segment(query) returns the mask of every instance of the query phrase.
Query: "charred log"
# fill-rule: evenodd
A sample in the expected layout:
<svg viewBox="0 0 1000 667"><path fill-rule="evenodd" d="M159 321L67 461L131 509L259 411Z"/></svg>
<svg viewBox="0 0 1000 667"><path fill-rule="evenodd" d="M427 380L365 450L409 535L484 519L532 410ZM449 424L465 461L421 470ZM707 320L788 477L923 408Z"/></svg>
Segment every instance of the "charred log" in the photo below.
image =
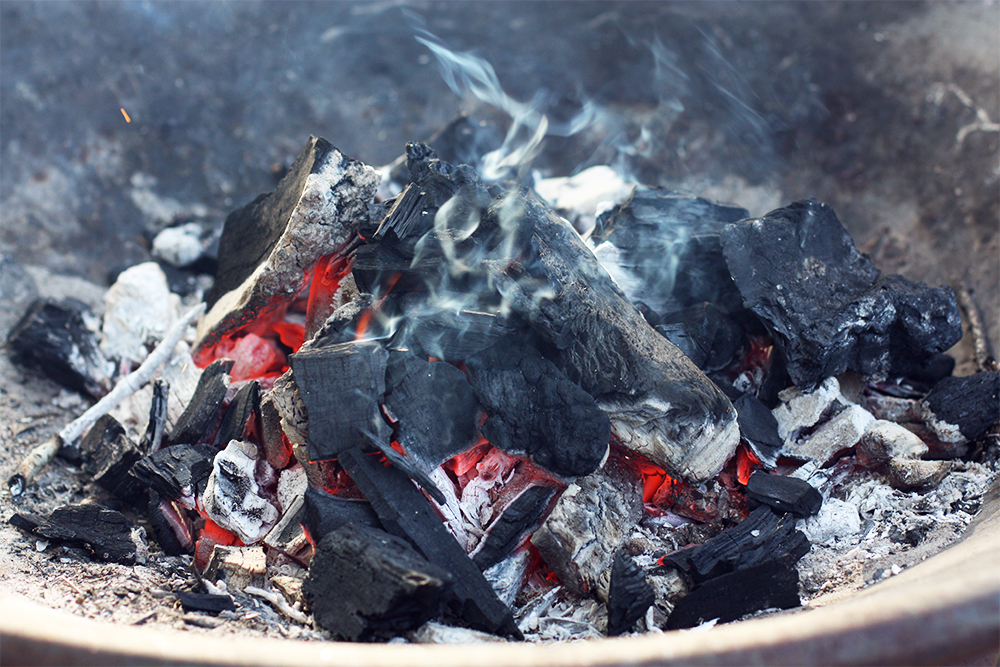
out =
<svg viewBox="0 0 1000 667"><path fill-rule="evenodd" d="M114 496L130 504L134 504L145 497L145 489L129 474L133 466L143 457L138 447L127 435L123 426L108 414L99 419L84 438L81 444L81 450L84 460L84 470L91 475L95 482Z"/></svg>
<svg viewBox="0 0 1000 667"><path fill-rule="evenodd" d="M139 448L143 455L148 455L160 449L166 434L167 426L169 386L163 379L157 378L152 383L153 392L147 426L140 443Z"/></svg>
<svg viewBox="0 0 1000 667"><path fill-rule="evenodd" d="M216 418L225 397L231 379L228 374L235 362L231 359L220 359L213 362L203 370L193 397L175 424L168 440L168 446L180 444L196 444Z"/></svg>
<svg viewBox="0 0 1000 667"><path fill-rule="evenodd" d="M206 444L196 445L181 444L166 448L145 457L133 466L131 474L164 498L178 501L193 509L196 498L201 496L208 478L212 471L214 458L218 450L214 447Z"/></svg>
<svg viewBox="0 0 1000 667"><path fill-rule="evenodd" d="M990 427L1000 421L1000 372L987 371L964 377L953 377L942 379L920 403L918 409L926 424L934 433L941 446L935 448L939 455L960 453L962 446L983 436Z"/></svg>
<svg viewBox="0 0 1000 667"><path fill-rule="evenodd" d="M746 344L746 335L742 327L732 318L716 306L709 303L703 303L664 316L656 330L670 340L702 370L708 373L724 369L735 362Z"/></svg>
<svg viewBox="0 0 1000 667"><path fill-rule="evenodd" d="M186 611L204 612L211 614L217 614L223 611L235 611L237 608L233 599L230 595L196 593L179 590L172 593L181 604L182 608Z"/></svg>
<svg viewBox="0 0 1000 667"><path fill-rule="evenodd" d="M773 469L784 443L778 432L778 424L773 414L762 401L750 394L743 394L732 403L738 414L738 422L742 438L747 442L755 454L768 468Z"/></svg>

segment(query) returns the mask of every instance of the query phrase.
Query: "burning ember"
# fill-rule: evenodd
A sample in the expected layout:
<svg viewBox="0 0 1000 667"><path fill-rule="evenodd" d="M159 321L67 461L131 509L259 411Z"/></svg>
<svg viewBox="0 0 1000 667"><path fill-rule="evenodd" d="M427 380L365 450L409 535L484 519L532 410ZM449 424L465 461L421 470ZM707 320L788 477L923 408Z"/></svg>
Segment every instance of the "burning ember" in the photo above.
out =
<svg viewBox="0 0 1000 667"><path fill-rule="evenodd" d="M141 265L120 275L100 339L77 303L43 303L31 308L10 338L11 349L69 385L107 399L23 464L10 486L19 495L56 450L84 467L120 509L144 516L162 553L191 557L205 590L175 592L183 606L219 613L263 599L287 618L351 641L477 632L512 639L572 638L732 621L760 611L798 607L803 594L823 589L821 545L849 544L872 529L914 546L934 526L896 521L875 499L920 490L968 518L985 479L966 461L995 445L1000 376L995 367L968 377L951 377L953 363L943 353L962 336L960 313L952 291L881 274L856 248L830 207L814 200L796 202L755 219L741 209L640 186L604 210L582 234L527 188L483 181L472 167L447 163L426 143L407 145L407 179L386 199L377 196L379 173L313 136L277 189L229 215L219 246L218 271L191 347L179 341L199 310L181 319L156 265ZM47 516L17 513L10 522L42 541L82 545L97 559L131 564L150 558L146 532L123 513L95 503L62 507ZM110 378L136 367L121 390ZM127 316L140 309L151 314L137 325ZM154 289L164 292L162 303L144 303ZM166 341L149 352L149 337Z"/></svg>

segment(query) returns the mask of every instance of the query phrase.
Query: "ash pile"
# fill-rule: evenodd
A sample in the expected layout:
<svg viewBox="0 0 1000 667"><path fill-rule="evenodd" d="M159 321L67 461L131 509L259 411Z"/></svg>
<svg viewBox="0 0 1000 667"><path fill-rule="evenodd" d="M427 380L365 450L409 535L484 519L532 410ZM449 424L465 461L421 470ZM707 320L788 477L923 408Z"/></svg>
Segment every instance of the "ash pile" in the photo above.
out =
<svg viewBox="0 0 1000 667"><path fill-rule="evenodd" d="M408 144L405 163L380 181L380 173L313 136L276 189L230 214L217 244L196 229L174 229L154 247L192 274L208 266L216 271L196 333L186 331L177 295L160 266L150 263L124 271L109 292L103 324L76 302L40 302L30 308L7 342L14 356L97 400L131 370L157 365L82 434L67 436L25 466L12 490L21 493L53 452L90 473L101 494L94 502L11 516L9 522L46 543L81 545L94 559L134 564L161 553L189 558L202 586L175 592L185 606L213 615L265 602L291 622L312 625L336 640L418 642L573 639L730 622L767 610L794 608L828 585L821 570L876 535L915 549L938 524L967 524L996 467L1000 372L986 355L976 375L953 377L954 360L943 353L962 337L961 315L952 290L880 273L855 246L830 207L814 200L796 202L755 219L744 209L625 183L608 170L581 174L577 189L613 200L583 211L549 193L556 210L524 184L485 182L445 145ZM536 192L565 192L566 183L539 182ZM172 324L187 338L175 345L167 333ZM867 579L895 574L896 564Z"/></svg>

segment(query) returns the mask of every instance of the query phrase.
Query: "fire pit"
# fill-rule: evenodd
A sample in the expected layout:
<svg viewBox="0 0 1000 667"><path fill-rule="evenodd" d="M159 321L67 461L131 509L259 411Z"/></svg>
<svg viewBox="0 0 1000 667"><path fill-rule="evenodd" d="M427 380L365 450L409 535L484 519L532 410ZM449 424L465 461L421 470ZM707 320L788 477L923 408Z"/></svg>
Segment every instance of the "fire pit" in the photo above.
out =
<svg viewBox="0 0 1000 667"><path fill-rule="evenodd" d="M387 167L376 203L373 172L322 140L312 138L274 192L230 214L220 245L218 269L189 362L171 362L145 402L149 425L141 439L103 417L76 451L65 448L107 492L129 506L146 497L158 545L169 553L192 553L211 596L175 593L182 606L230 614L228 590L261 596L294 620L304 599L320 627L340 639L389 638L447 612L472 628L514 638L544 626L553 638L657 627L676 628L799 604L799 583L815 594L831 581L819 556L795 566L810 545L862 532L852 502L895 517L876 478L854 490L845 480L854 469L879 471L897 490L931 489L953 469L951 480L906 511L972 514L984 502L987 513L969 539L938 564L987 547L993 516L980 468L954 468L948 458L989 456L996 372L945 382L953 363L937 355L959 339L959 310L950 292L879 273L855 248L829 205L807 199L755 216L700 199L640 188L596 212L566 204L558 191L572 182L534 182L539 193L568 213L595 251L546 205L512 186L512 178L547 128L547 117L504 96L480 61L464 61L423 28L411 25L459 91L464 84L514 115L513 129L500 149L467 153L498 186L419 143L407 145L406 173ZM172 340L146 355L145 339L183 335L183 322L165 333L128 310L170 301L129 297L130 284L147 293L162 278L141 276L144 264L122 274L108 302L101 353L72 356L70 383L97 396L107 391L115 371L101 367L107 357L134 369L137 387L174 347ZM17 513L11 523L39 538L38 548L82 541L99 560L144 563L144 541L122 514L83 503L45 514ZM46 359L32 338L61 318L83 332L87 309L56 303L30 311L9 338L22 358ZM70 426L19 466L9 486L18 497L58 445L75 446L77 434ZM167 229L152 242L155 255L177 266L186 244L205 245L192 225ZM694 550L658 550L635 524L651 510L668 533L680 526ZM892 520L876 528L882 538L916 547L937 527L933 520ZM960 285L979 368L989 368L989 320L983 326L971 291ZM499 599L510 576L540 592L516 623ZM666 240L662 253L682 268L662 284L642 256ZM594 606L551 614L559 588L608 606ZM985 597L959 595L952 610L974 609L991 622L996 613ZM896 589L887 582L845 605L850 613ZM867 582L902 574L902 567L873 552L884 565ZM688 225L679 237L655 229L663 215ZM977 111L977 121L959 133L993 132L988 113ZM877 382L891 374L920 378L926 387ZM973 622L965 647L990 648ZM481 126L463 119L450 126L476 139ZM190 390L179 390L193 364L205 369ZM739 524L717 536L694 534L711 524ZM371 576L386 580L353 593L352 579ZM795 615L754 621L780 630ZM447 408L436 423L421 402ZM565 127L593 121L585 107ZM216 625L197 614L184 622ZM933 588L935 568L921 566ZM118 410L126 425L141 418ZM448 150L448 132L433 140ZM994 580L971 584L995 591ZM653 44L659 68L665 51Z"/></svg>

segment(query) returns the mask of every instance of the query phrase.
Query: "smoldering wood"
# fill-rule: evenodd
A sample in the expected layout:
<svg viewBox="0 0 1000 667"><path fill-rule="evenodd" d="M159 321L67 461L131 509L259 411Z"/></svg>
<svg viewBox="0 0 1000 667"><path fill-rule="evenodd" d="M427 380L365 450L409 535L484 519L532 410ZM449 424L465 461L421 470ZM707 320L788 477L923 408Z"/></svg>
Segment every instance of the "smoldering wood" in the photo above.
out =
<svg viewBox="0 0 1000 667"><path fill-rule="evenodd" d="M290 170L273 192L263 195L227 217L219 248L219 266L213 288L207 297L210 310L199 326L199 340L195 347L195 358L227 335L256 320L267 312L284 306L301 290L308 272L321 257L335 253L349 243L358 224L366 221L379 178L376 170L346 156L324 139L311 136Z"/></svg>
<svg viewBox="0 0 1000 667"><path fill-rule="evenodd" d="M150 489L148 495L148 501L146 509L146 516L152 529L156 542L167 556L177 556L191 553L194 548L194 543L191 529L186 525L186 519L181 516L179 509L171 505L171 501L163 499L156 491Z"/></svg>
<svg viewBox="0 0 1000 667"><path fill-rule="evenodd" d="M483 310L475 310L465 307L458 309L435 305L428 299L404 299L403 308L405 318L401 327L394 338L396 344L439 359L454 361L462 361L487 348L505 335L515 333L517 326L512 320L491 310L487 312L488 304L479 303L474 306ZM468 296L455 294L451 295L438 295L435 301L447 304L463 304L468 306Z"/></svg>
<svg viewBox="0 0 1000 667"><path fill-rule="evenodd" d="M218 359L210 364L203 370L193 397L175 424L167 440L167 446L197 443L215 419L221 407L231 380L228 374L235 362L231 359Z"/></svg>
<svg viewBox="0 0 1000 667"><path fill-rule="evenodd" d="M200 593L177 590L172 592L179 602L184 610L189 612L193 611L214 614L224 611L236 611L237 608L233 598L229 595Z"/></svg>
<svg viewBox="0 0 1000 667"><path fill-rule="evenodd" d="M699 368L707 373L724 369L736 362L747 341L745 330L732 318L715 305L708 303L702 303L682 310L669 313L661 319L661 324L655 329L680 348Z"/></svg>
<svg viewBox="0 0 1000 667"><path fill-rule="evenodd" d="M432 362L404 351L394 351L389 354L386 376L386 396L383 403L392 418L397 421L395 437L406 453L407 458L422 471L428 472L473 445L477 434L477 420L480 408L465 374L457 368L445 362Z"/></svg>
<svg viewBox="0 0 1000 667"><path fill-rule="evenodd" d="M290 503L288 507L284 507L282 516L274 526L263 539L265 545L296 559L304 551L311 548L302 525L306 517L304 497L300 496Z"/></svg>
<svg viewBox="0 0 1000 667"><path fill-rule="evenodd" d="M216 584L221 581L226 582L226 589L230 591L242 591L248 586L262 587L266 584L267 573L266 556L262 546L233 546L215 545L204 571L203 576L205 580Z"/></svg>
<svg viewBox="0 0 1000 667"><path fill-rule="evenodd" d="M310 486L304 496L304 522L313 540L318 543L328 534L347 524L361 524L376 528L381 528L379 517L367 501L337 497L320 489Z"/></svg>
<svg viewBox="0 0 1000 667"><path fill-rule="evenodd" d="M364 338L381 340L388 337L389 333L382 321L386 318L393 319L395 315L393 311L394 303L391 298L381 304L379 299L368 293L362 293L355 299L336 309L322 324L311 339L305 341L299 352L355 341L359 338L358 331L363 318L369 318Z"/></svg>
<svg viewBox="0 0 1000 667"><path fill-rule="evenodd" d="M793 556L783 556L734 572L717 577L696 588L677 602L667 622L667 629L690 628L715 618L724 623L734 621L754 612L772 608L791 609L801 605L798 592L799 580Z"/></svg>
<svg viewBox="0 0 1000 667"><path fill-rule="evenodd" d="M961 320L952 290L946 287L933 288L893 275L880 278L878 270L857 249L830 206L810 198L771 212L761 218L728 225L721 234L724 256L745 305L766 323L787 361L789 375L796 386L809 391L826 378L850 370L866 377L885 378L895 359L921 362L951 346L961 337Z"/></svg>
<svg viewBox="0 0 1000 667"><path fill-rule="evenodd" d="M135 478L129 474L134 465L143 457L139 448L128 436L123 426L109 414L99 419L83 439L80 447L84 462L83 468L93 479L99 485L117 498L131 505L145 498L145 489Z"/></svg>
<svg viewBox="0 0 1000 667"><path fill-rule="evenodd" d="M55 509L35 531L38 536L54 541L83 546L97 559L128 565L145 562L148 552L145 531L119 512L92 502L91 504L66 505Z"/></svg>
<svg viewBox="0 0 1000 667"><path fill-rule="evenodd" d="M517 224L510 237L512 249L490 264L492 277L506 303L556 349L554 360L563 372L594 397L599 407L609 415L612 434L625 446L644 455L675 475L697 482L715 475L732 454L739 440L735 411L725 396L684 354L651 327L627 300L573 229L540 202L521 193L512 193L496 203L489 213L498 229L503 224Z"/></svg>
<svg viewBox="0 0 1000 667"><path fill-rule="evenodd" d="M455 576L453 612L473 627L484 631L520 639L521 635L510 611L499 599L481 572L446 528L427 501L404 473L392 467L387 467L353 447L341 453L340 461L377 514L384 530L413 543L426 558Z"/></svg>
<svg viewBox="0 0 1000 667"><path fill-rule="evenodd" d="M259 383L254 379L240 387L226 411L216 435L214 443L217 446L225 446L230 440L244 440L252 423L260 413L261 392Z"/></svg>
<svg viewBox="0 0 1000 667"><path fill-rule="evenodd" d="M378 637L391 637L417 627L441 614L450 595L454 579L451 573L425 559L403 539L364 525L348 524L325 536L319 544L302 589L317 624L339 640L362 641Z"/></svg>
<svg viewBox="0 0 1000 667"><path fill-rule="evenodd" d="M631 629L636 623L656 601L655 593L644 572L624 549L620 549L616 552L612 565L607 606L608 610L607 635L617 636Z"/></svg>
<svg viewBox="0 0 1000 667"><path fill-rule="evenodd" d="M194 445L182 444L165 448L143 458L132 467L131 474L166 499L187 503L190 507L194 508L194 499L200 497L204 491L206 482L212 471L214 458L218 451L214 446L205 444Z"/></svg>
<svg viewBox="0 0 1000 667"><path fill-rule="evenodd" d="M527 535L537 528L556 492L553 487L533 486L526 489L515 498L489 528L474 552L470 554L475 564L484 572L508 557Z"/></svg>
<svg viewBox="0 0 1000 667"><path fill-rule="evenodd" d="M921 415L942 441L959 445L976 440L984 435L988 429L1000 420L1000 371L984 371L963 377L949 377L938 382L920 403L918 409Z"/></svg>
<svg viewBox="0 0 1000 667"><path fill-rule="evenodd" d="M13 359L20 363L38 368L54 381L70 389L87 393L96 399L102 397L111 389L115 365L105 357L99 346L98 321L86 305L75 299L68 298L60 301L40 299L32 303L19 321L8 334L7 345Z"/></svg>
<svg viewBox="0 0 1000 667"><path fill-rule="evenodd" d="M167 414L168 399L170 387L163 379L157 377L151 385L153 390L147 427L139 444L139 448L143 455L147 455L159 450L163 442L167 428Z"/></svg>
<svg viewBox="0 0 1000 667"><path fill-rule="evenodd" d="M565 477L587 475L598 468L606 456L611 431L609 419L588 393L565 376L557 366L524 341L507 337L466 360L471 385L477 399L484 407L488 416L479 431L495 446L507 452L525 454L544 469Z"/></svg>
<svg viewBox="0 0 1000 667"><path fill-rule="evenodd" d="M741 436L749 445L755 454L766 467L773 469L784 443L778 432L778 423L770 409L760 400L751 394L745 393L732 402L737 412Z"/></svg>
<svg viewBox="0 0 1000 667"><path fill-rule="evenodd" d="M385 374L388 352L377 341L354 341L300 351L289 357L295 383L298 387L308 412L308 440L310 456L313 461L336 459L343 450L365 443L360 430L367 430L380 437L387 436L389 430L377 405L385 391Z"/></svg>
<svg viewBox="0 0 1000 667"><path fill-rule="evenodd" d="M630 466L623 464L612 457L595 473L579 479L565 490L540 528L533 534L531 541L547 564L552 568L566 588L580 596L597 592L601 576L610 569L615 553L642 516L642 486L640 477Z"/></svg>
<svg viewBox="0 0 1000 667"><path fill-rule="evenodd" d="M819 491L807 482L800 479L767 473L759 470L752 473L747 484L747 494L750 499L769 506L780 512L788 512L799 518L803 518L816 514L820 509L823 499Z"/></svg>
<svg viewBox="0 0 1000 667"><path fill-rule="evenodd" d="M402 472L418 485L440 505L446 504L447 498L442 491L428 475L403 455L396 451L388 442L366 430L362 430L361 434L372 447L384 456L387 462L393 467Z"/></svg>
<svg viewBox="0 0 1000 667"><path fill-rule="evenodd" d="M261 441L265 456L269 464L276 470L284 469L291 462L291 451L290 446L286 446L281 427L281 418L272 395L269 391L260 403Z"/></svg>

